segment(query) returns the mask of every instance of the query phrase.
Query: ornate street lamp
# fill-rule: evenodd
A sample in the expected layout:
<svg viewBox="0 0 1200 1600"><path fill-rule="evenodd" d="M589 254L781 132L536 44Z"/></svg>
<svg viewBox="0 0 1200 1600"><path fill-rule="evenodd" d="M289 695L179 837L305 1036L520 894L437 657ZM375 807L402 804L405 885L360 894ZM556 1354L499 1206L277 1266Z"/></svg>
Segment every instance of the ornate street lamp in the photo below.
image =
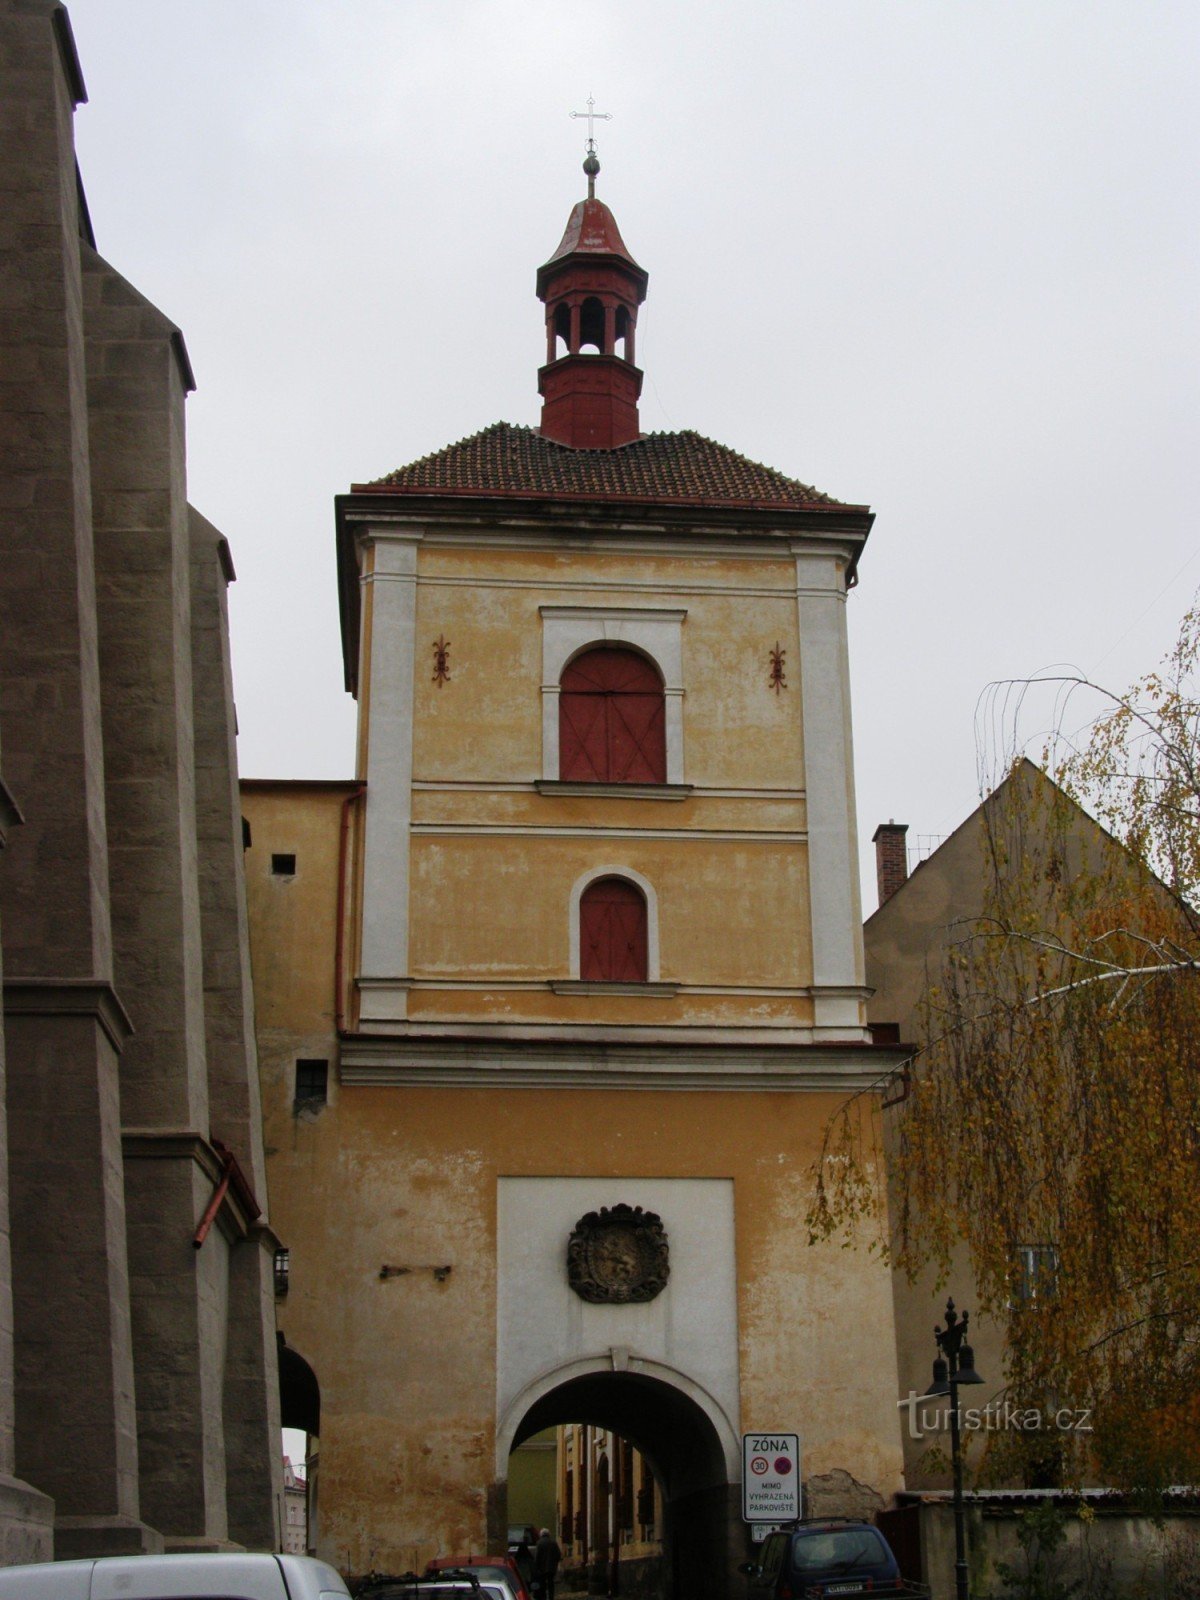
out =
<svg viewBox="0 0 1200 1600"><path fill-rule="evenodd" d="M973 1351L967 1341L969 1313L964 1311L960 1316L951 1297L947 1302L944 1329L935 1327L934 1334L939 1353L933 1364L933 1383L926 1392L927 1397L949 1396L956 1556L955 1566L956 1600L969 1600L962 1462L959 1416L958 1387L964 1384L980 1384L985 1380L975 1371Z"/></svg>

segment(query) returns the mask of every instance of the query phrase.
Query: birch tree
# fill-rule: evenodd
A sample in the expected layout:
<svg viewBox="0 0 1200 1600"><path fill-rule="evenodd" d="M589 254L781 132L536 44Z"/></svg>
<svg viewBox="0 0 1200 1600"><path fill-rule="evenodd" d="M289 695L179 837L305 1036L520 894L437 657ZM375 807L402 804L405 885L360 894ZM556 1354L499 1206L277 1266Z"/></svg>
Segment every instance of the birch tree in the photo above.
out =
<svg viewBox="0 0 1200 1600"><path fill-rule="evenodd" d="M984 891L980 917L947 930L940 970L932 971L921 1020L923 1047L892 1110L870 1114L849 1103L828 1129L808 1223L814 1239L854 1230L873 1211L896 1268L912 1275L932 1260L946 1269L961 1241L969 1252L980 1310L1007 1323L1007 1391L1024 1406L1090 1406L1095 1433L1058 1443L1067 1480L1089 1476L1155 1493L1169 1483L1200 1481L1200 918L1200 610L1190 611L1162 668L1117 696L1077 675L1005 687L1009 712L1049 686L1057 697L1057 732L1043 748L1040 772L1021 760L983 809ZM1042 1292L1022 1298L1014 1279L1017 1245L1030 1240L1044 1244ZM1021 1437L995 1436L988 1446L996 1473L1029 1472ZM887 1196L883 1191L879 1151L887 1147ZM1065 733L1087 705L1089 713L1078 734Z"/></svg>

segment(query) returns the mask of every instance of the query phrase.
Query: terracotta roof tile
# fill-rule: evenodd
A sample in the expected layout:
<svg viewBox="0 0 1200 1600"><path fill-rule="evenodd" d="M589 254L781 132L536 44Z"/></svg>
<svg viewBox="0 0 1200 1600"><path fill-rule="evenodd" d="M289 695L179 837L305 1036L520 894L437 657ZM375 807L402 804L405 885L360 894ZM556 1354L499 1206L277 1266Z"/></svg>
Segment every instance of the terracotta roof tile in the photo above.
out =
<svg viewBox="0 0 1200 1600"><path fill-rule="evenodd" d="M842 506L842 502L691 431L651 434L611 450L576 449L542 437L535 429L502 422L396 470L369 484L354 485L355 492L444 493L556 498L564 497L789 509Z"/></svg>

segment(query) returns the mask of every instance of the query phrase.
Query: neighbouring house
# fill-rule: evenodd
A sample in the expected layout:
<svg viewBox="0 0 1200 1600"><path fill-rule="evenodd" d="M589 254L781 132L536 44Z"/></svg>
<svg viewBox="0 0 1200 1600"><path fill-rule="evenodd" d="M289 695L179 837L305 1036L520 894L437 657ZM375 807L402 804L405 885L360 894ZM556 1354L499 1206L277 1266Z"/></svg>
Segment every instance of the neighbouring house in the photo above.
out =
<svg viewBox="0 0 1200 1600"><path fill-rule="evenodd" d="M308 1548L307 1484L305 1478L296 1472L288 1456L284 1456L282 1479L282 1533L281 1548L285 1553L306 1555Z"/></svg>
<svg viewBox="0 0 1200 1600"><path fill-rule="evenodd" d="M996 863L1035 861L1048 880L1107 868L1146 884L1174 914L1179 906L1164 886L1138 866L1116 840L1030 761L1023 760L956 829L910 870L905 823L882 823L874 835L879 903L864 928L867 979L873 991L867 1010L878 1037L907 1044L915 1055L911 1071L919 1073L929 987L943 981L944 955L993 905L989 890ZM1057 1496L1053 1446L1041 1453L1042 1432L1033 1435L1023 1475L970 1487L991 1427L1015 1426L1005 1413L1006 1318L981 1316L970 1260L964 1244L958 1248L946 1283L932 1264L911 1281L900 1270L893 1274L896 1352L900 1395L921 1395L930 1384L934 1326L941 1323L948 1293L971 1312L971 1343L983 1386L963 1391L962 1407L984 1413L979 1429L962 1434L967 1446L972 1593L997 1583L996 1561L1022 1562L1015 1534L1020 1516L1057 1504L1067 1515L1061 1563L1067 1578L1097 1586L1087 1593L1182 1593L1183 1574L1195 1568L1197 1492L1183 1487L1166 1496L1161 1517L1146 1516L1133 1495L1117 1493L1092 1480L1084 1492ZM945 1401L904 1410L905 1492L883 1520L893 1540L913 1561L908 1575L932 1581L935 1595L953 1593L954 1536L949 1503L951 1478ZM1058 1266L1054 1241L1040 1236L1014 1241L1010 1313L1023 1303L1054 1296ZM895 1111L884 1111L885 1142L895 1140ZM886 1096L903 1104L904 1085L897 1079ZM1083 1415L1065 1406L1067 1427Z"/></svg>

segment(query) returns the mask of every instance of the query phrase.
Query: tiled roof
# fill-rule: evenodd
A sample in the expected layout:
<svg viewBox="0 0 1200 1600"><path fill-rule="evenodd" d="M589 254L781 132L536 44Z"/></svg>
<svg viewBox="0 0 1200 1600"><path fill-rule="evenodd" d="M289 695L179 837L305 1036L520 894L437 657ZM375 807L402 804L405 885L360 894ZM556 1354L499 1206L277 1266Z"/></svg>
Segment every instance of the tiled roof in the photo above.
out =
<svg viewBox="0 0 1200 1600"><path fill-rule="evenodd" d="M691 431L652 434L610 450L577 449L543 438L535 429L501 422L365 485L354 485L355 492L436 493L625 500L792 510L843 505L832 497Z"/></svg>

